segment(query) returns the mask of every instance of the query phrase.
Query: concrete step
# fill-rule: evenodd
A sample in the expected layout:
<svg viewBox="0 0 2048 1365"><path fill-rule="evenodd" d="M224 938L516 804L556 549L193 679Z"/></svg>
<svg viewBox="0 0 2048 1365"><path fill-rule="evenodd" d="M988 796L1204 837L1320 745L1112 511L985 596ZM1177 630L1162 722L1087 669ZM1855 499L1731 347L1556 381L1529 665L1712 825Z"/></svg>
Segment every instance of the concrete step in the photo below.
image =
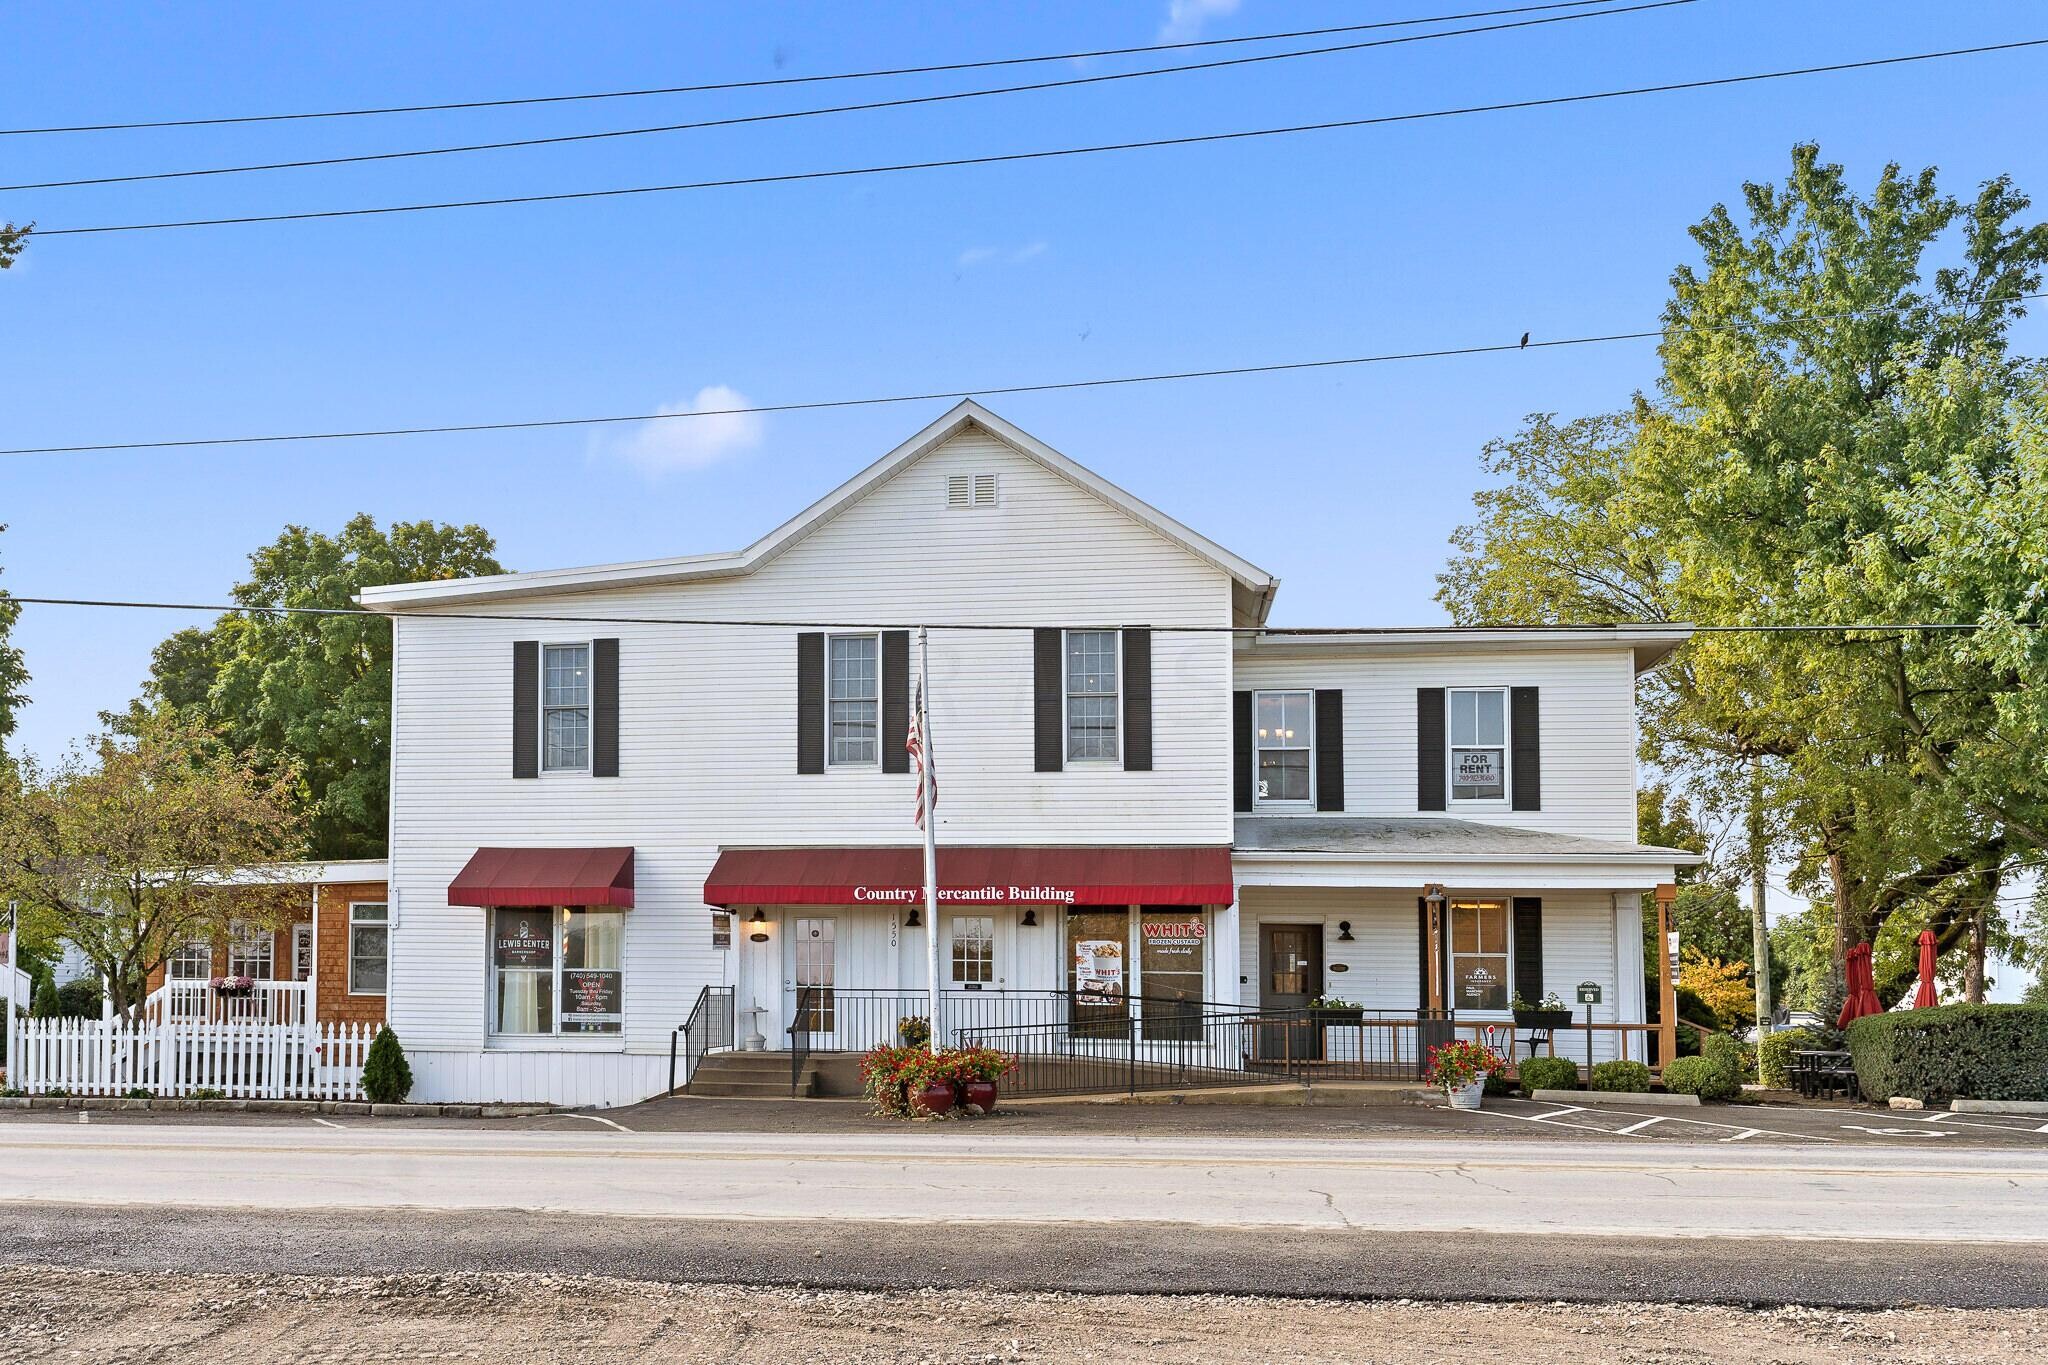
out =
<svg viewBox="0 0 2048 1365"><path fill-rule="evenodd" d="M707 1077L699 1073L686 1088L688 1094L695 1096L721 1097L788 1098L793 1094L787 1075L779 1079L740 1079L717 1076ZM811 1091L812 1077L805 1076L799 1084L795 1092L796 1097L808 1097Z"/></svg>
<svg viewBox="0 0 2048 1365"><path fill-rule="evenodd" d="M686 1089L692 1095L730 1097L788 1097L791 1093L791 1057L787 1054L737 1052L710 1054L701 1059ZM800 1098L816 1092L817 1061L807 1058L794 1091Z"/></svg>

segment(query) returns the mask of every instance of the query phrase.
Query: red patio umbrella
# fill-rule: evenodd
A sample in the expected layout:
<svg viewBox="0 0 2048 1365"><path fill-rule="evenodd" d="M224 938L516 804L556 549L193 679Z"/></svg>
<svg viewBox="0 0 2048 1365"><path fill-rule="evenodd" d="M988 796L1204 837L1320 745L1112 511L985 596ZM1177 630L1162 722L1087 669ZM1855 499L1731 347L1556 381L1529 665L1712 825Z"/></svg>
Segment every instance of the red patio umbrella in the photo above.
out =
<svg viewBox="0 0 2048 1365"><path fill-rule="evenodd" d="M1838 1027L1845 1027L1855 1019L1883 1011L1876 997L1871 962L1871 947L1865 943L1852 948L1847 955L1845 965L1846 1000L1838 1020Z"/></svg>
<svg viewBox="0 0 2048 1365"><path fill-rule="evenodd" d="M1914 1002L1914 1008L1935 1007L1938 1003L1935 985L1936 955L1936 936L1932 929L1922 931L1918 937L1918 971L1919 983Z"/></svg>

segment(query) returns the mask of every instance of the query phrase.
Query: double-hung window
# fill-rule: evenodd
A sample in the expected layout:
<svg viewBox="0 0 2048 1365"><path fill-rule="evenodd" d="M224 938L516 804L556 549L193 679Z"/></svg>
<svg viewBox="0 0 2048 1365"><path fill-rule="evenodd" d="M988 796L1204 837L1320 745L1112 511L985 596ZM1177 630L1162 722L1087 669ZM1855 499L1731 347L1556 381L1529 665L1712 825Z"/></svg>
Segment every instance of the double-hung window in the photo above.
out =
<svg viewBox="0 0 2048 1365"><path fill-rule="evenodd" d="M213 950L210 940L202 938L192 938L181 944L168 961L166 973L168 980L205 981L212 976Z"/></svg>
<svg viewBox="0 0 2048 1365"><path fill-rule="evenodd" d="M389 944L389 917L387 903L350 903L349 910L348 966L348 992L357 995L381 995L387 992Z"/></svg>
<svg viewBox="0 0 2048 1365"><path fill-rule="evenodd" d="M828 760L831 766L875 766L879 757L879 641L875 635L829 636L827 665L828 683Z"/></svg>
<svg viewBox="0 0 2048 1365"><path fill-rule="evenodd" d="M231 929L228 974L232 976L246 976L259 981L272 980L274 973L273 953L274 943L272 932L261 927L237 925Z"/></svg>
<svg viewBox="0 0 2048 1365"><path fill-rule="evenodd" d="M495 909L491 929L492 1031L499 1036L542 1036L620 1033L623 1016L622 948L625 912L613 909L531 907Z"/></svg>
<svg viewBox="0 0 2048 1365"><path fill-rule="evenodd" d="M960 985L984 985L994 982L994 919L986 916L957 916L952 918L951 973L953 983Z"/></svg>
<svg viewBox="0 0 2048 1365"><path fill-rule="evenodd" d="M1448 692L1450 797L1459 801L1501 800L1507 795L1507 691L1503 688L1455 689Z"/></svg>
<svg viewBox="0 0 2048 1365"><path fill-rule="evenodd" d="M1256 798L1258 805L1309 808L1312 796L1313 694L1309 690L1257 692L1255 699Z"/></svg>
<svg viewBox="0 0 2048 1365"><path fill-rule="evenodd" d="M591 703L591 653L589 644L546 645L542 651L542 770L547 771L586 771L590 763Z"/></svg>
<svg viewBox="0 0 2048 1365"><path fill-rule="evenodd" d="M1066 632L1066 757L1071 760L1116 760L1119 756L1118 733L1120 632L1113 630L1075 630Z"/></svg>

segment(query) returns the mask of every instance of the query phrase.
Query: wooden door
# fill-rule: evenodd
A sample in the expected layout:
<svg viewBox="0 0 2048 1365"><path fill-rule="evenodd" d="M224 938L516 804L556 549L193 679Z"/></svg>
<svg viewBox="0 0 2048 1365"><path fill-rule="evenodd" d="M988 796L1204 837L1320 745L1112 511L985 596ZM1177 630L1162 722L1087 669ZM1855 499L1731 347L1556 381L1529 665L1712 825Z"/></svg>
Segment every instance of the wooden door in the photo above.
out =
<svg viewBox="0 0 2048 1365"><path fill-rule="evenodd" d="M1260 926L1260 1006L1263 1011L1305 1011L1311 1002L1323 993L1322 926L1266 923ZM1320 1033L1302 1012L1261 1029L1260 1051L1264 1059L1310 1060L1321 1057Z"/></svg>

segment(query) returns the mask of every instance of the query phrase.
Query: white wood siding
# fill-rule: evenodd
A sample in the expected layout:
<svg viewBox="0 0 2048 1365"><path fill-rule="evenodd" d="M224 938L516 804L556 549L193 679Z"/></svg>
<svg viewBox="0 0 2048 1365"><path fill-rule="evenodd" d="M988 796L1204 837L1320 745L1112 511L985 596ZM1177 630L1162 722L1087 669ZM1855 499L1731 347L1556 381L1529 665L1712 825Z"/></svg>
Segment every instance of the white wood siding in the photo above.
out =
<svg viewBox="0 0 2048 1365"><path fill-rule="evenodd" d="M912 777L870 770L796 774L796 629L438 620L424 612L401 617L394 713L392 884L397 908L389 1001L393 1026L413 1052L473 1052L486 1046L485 911L446 906L445 887L479 845L633 845L637 894L624 945L625 1050L661 1055L702 985L730 980L732 968L711 945L701 886L720 845L913 843ZM753 574L735 579L492 604L494 614L1107 624L1229 624L1232 592L1226 575L978 431L950 440ZM1153 634L1154 772L1080 766L1055 774L1033 773L1030 633L937 631L931 640L933 743L941 779L940 839L963 843L1226 844L1229 840L1229 637L1220 634ZM515 639L576 640L620 637L620 776L511 778L511 653ZM420 1093L524 1083L518 1065L428 1060ZM944 507L947 475L993 471L1002 481L999 507L964 511ZM596 1067L599 1059L575 1052L564 1065ZM1057 935L1056 915L1037 933Z"/></svg>
<svg viewBox="0 0 2048 1365"><path fill-rule="evenodd" d="M1627 647L1564 652L1522 652L1482 648L1434 655L1389 655L1362 643L1357 648L1288 655L1241 650L1235 658L1234 685L1236 689L1341 688L1344 692L1345 813L1398 817L1422 814L1417 807L1417 688L1431 687L1534 686L1540 688L1541 811L1515 811L1505 802L1448 802L1442 816L1628 842L1636 840L1635 796L1636 758L1635 688L1632 655Z"/></svg>

